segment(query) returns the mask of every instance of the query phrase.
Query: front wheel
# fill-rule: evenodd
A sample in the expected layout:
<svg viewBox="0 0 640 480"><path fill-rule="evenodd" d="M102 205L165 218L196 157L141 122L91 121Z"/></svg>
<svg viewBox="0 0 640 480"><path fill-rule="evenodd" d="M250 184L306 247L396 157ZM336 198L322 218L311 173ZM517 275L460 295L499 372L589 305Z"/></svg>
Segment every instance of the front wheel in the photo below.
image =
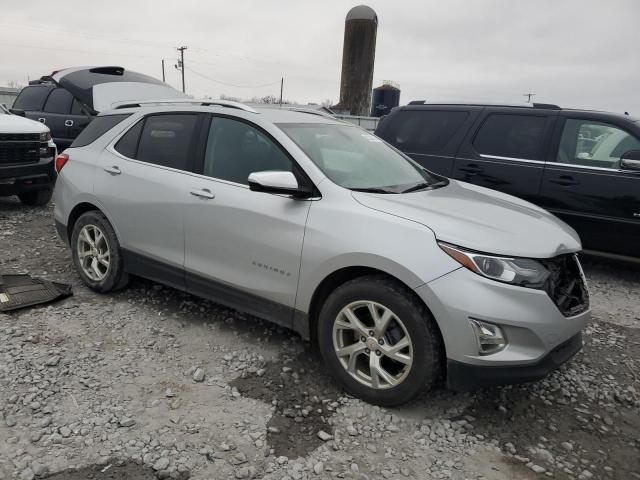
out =
<svg viewBox="0 0 640 480"><path fill-rule="evenodd" d="M101 293L106 293L124 287L128 281L128 275L125 271L121 249L117 237L113 228L107 219L100 211L89 211L80 216L74 225L71 240L72 256L75 267L83 281L89 288Z"/></svg>
<svg viewBox="0 0 640 480"><path fill-rule="evenodd" d="M397 282L384 276L367 276L346 283L339 287L330 295L321 309L318 325L319 348L331 374L340 382L347 391L370 403L385 406L399 405L413 399L421 392L430 388L441 372L441 338L434 320L427 308L404 287Z"/></svg>

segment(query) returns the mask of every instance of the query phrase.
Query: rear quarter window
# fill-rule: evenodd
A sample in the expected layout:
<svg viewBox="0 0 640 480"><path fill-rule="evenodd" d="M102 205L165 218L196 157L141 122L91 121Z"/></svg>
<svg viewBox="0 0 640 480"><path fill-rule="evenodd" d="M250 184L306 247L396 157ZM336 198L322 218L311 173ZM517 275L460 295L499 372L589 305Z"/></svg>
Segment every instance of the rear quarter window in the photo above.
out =
<svg viewBox="0 0 640 480"><path fill-rule="evenodd" d="M28 86L23 88L14 103L13 108L28 111L41 111L45 100L52 88L49 86Z"/></svg>
<svg viewBox="0 0 640 480"><path fill-rule="evenodd" d="M542 158L545 128L547 121L547 117L530 115L514 114L502 114L494 113L487 117L474 138L473 145L476 151L480 154L518 159L541 160Z"/></svg>
<svg viewBox="0 0 640 480"><path fill-rule="evenodd" d="M468 116L469 112L461 111L405 110L385 120L386 131L382 134L383 138L402 151L411 152L438 152L442 150L461 127Z"/></svg>
<svg viewBox="0 0 640 480"><path fill-rule="evenodd" d="M73 148L82 147L90 144L128 117L131 115L129 114L119 114L117 115L113 115L99 116L95 118L89 124L76 138L70 147Z"/></svg>

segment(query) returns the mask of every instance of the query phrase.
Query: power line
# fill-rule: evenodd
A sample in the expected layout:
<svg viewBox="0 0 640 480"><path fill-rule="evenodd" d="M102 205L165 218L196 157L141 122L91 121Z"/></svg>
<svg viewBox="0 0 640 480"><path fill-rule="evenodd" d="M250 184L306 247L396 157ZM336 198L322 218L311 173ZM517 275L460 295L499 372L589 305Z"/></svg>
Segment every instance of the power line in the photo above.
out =
<svg viewBox="0 0 640 480"><path fill-rule="evenodd" d="M280 80L273 82L265 84L257 85L240 85L229 83L223 81L217 80L203 74L192 69L187 66L187 70L207 80L226 86L240 88L261 88L269 86L273 86L279 84L280 84Z"/></svg>
<svg viewBox="0 0 640 480"><path fill-rule="evenodd" d="M527 103L531 103L531 98L537 94L534 93L526 93L522 95L527 97Z"/></svg>

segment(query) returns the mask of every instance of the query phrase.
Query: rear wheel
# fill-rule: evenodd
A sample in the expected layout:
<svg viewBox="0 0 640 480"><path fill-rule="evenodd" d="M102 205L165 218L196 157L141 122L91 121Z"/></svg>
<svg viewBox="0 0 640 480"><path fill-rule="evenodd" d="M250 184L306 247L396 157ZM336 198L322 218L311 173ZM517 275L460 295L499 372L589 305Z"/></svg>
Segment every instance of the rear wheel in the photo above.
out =
<svg viewBox="0 0 640 480"><path fill-rule="evenodd" d="M106 217L100 211L89 211L80 216L74 225L71 240L72 255L74 264L81 278L88 287L101 293L105 293L122 288L128 283L128 275L125 271L121 249L115 232Z"/></svg>
<svg viewBox="0 0 640 480"><path fill-rule="evenodd" d="M47 189L43 190L40 190L18 194L19 199L24 205L33 206L42 206L48 204L52 197L52 193L53 193L51 189Z"/></svg>
<svg viewBox="0 0 640 480"><path fill-rule="evenodd" d="M368 402L384 406L392 406L407 402L432 385L441 372L441 339L433 318L424 305L400 284L384 276L367 276L346 283L335 290L328 298L321 310L318 327L319 347L332 375L343 385L346 390Z"/></svg>

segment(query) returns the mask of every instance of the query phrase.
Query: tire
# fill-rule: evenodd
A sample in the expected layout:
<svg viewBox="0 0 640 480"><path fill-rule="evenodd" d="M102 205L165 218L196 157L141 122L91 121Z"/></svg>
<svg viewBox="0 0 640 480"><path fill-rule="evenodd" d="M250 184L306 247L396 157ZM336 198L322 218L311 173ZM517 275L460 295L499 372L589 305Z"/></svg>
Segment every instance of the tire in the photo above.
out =
<svg viewBox="0 0 640 480"><path fill-rule="evenodd" d="M372 404L389 407L408 402L433 385L442 372L442 340L434 319L428 309L400 283L384 276L375 275L358 278L340 286L330 294L321 309L318 321L318 339L320 352L332 376L350 393ZM386 329L375 331L372 309L380 319L391 318ZM359 350L352 365L352 355L338 355L338 350L345 347L355 348ZM349 319L347 308L355 315L359 323ZM381 368L387 373L386 377L373 373ZM394 354L392 349L407 345ZM364 326L367 331L358 338ZM351 372L347 371L348 366L355 366ZM362 352L362 345L369 349ZM368 368L370 373L367 380L366 372ZM375 368L371 368L372 362L376 363ZM383 319L379 325L385 324Z"/></svg>
<svg viewBox="0 0 640 480"><path fill-rule="evenodd" d="M24 205L33 206L43 206L49 203L52 197L53 191L50 189L46 189L44 190L40 190L18 194L19 199Z"/></svg>
<svg viewBox="0 0 640 480"><path fill-rule="evenodd" d="M100 293L106 293L123 288L127 285L129 278L128 274L125 270L121 248L114 230L105 216L100 211L89 211L80 216L74 224L71 239L71 246L73 263L83 282L91 289ZM97 263L93 269L94 258ZM109 265L103 265L106 259Z"/></svg>

